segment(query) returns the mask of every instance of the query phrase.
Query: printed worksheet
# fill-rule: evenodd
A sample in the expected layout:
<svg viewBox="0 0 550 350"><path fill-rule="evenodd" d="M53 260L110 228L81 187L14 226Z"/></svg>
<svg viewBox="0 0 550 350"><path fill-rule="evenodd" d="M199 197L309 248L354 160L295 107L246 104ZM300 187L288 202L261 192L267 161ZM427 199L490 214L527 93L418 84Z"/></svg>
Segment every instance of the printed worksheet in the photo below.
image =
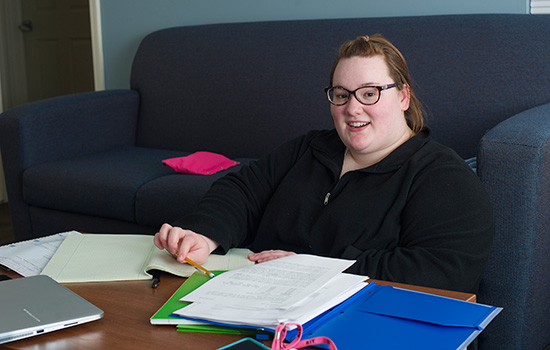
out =
<svg viewBox="0 0 550 350"><path fill-rule="evenodd" d="M76 231L69 231L31 240L13 243L0 247L0 264L20 274L25 277L39 275L43 268L44 268L65 238L72 234L81 234Z"/></svg>
<svg viewBox="0 0 550 350"><path fill-rule="evenodd" d="M270 329L275 327L278 323L296 323L303 324L334 306L346 300L361 289L367 286L367 276L342 273L332 279L322 287L303 300L297 303L291 308L282 310L278 308L245 308L232 305L224 305L209 303L193 303L173 313L185 317L207 320L212 322L235 325L252 325Z"/></svg>
<svg viewBox="0 0 550 350"><path fill-rule="evenodd" d="M356 261L322 257L312 255L298 254L227 272L213 278L207 283L185 296L183 301L227 305L249 308L268 307L287 308L304 299L320 288L351 265Z"/></svg>

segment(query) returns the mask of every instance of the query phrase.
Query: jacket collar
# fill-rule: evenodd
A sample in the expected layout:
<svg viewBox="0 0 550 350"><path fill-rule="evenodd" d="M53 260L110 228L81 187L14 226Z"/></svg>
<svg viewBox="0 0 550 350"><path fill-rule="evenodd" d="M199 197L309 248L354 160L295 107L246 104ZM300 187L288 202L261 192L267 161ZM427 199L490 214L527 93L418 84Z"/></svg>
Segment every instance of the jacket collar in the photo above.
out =
<svg viewBox="0 0 550 350"><path fill-rule="evenodd" d="M361 169L358 171L373 173L383 173L395 171L401 167L406 161L429 141L431 134L431 130L425 126L419 133L408 140L397 148L386 157L379 162L369 167ZM314 152L314 156L321 162L334 171L339 173L341 169L346 148L340 139L335 129L329 131L320 133L319 136L313 139L310 144Z"/></svg>

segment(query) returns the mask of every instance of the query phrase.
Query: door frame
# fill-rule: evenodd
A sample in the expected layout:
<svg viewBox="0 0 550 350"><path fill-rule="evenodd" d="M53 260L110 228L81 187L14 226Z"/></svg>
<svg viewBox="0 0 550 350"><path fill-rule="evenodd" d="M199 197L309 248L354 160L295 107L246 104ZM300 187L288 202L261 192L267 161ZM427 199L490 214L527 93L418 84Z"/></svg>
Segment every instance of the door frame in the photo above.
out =
<svg viewBox="0 0 550 350"><path fill-rule="evenodd" d="M95 91L100 91L105 89L104 67L103 52L102 36L101 17L100 0L89 0L90 12L91 33L92 47L93 70L94 74L94 85Z"/></svg>

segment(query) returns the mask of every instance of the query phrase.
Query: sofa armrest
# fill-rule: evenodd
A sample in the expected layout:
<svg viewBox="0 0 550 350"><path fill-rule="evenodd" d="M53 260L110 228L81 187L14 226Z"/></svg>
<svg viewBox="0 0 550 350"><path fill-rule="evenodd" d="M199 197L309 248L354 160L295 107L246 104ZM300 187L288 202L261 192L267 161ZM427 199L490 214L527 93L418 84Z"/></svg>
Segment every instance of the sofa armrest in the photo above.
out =
<svg viewBox="0 0 550 350"><path fill-rule="evenodd" d="M136 90L110 90L112 91L90 92L70 95L48 99L19 106L0 114L0 145L10 207L16 240L34 238L28 205L23 201L22 188L22 179L24 170L34 165L104 151L118 146L135 144L137 119L140 95Z"/></svg>
<svg viewBox="0 0 550 350"><path fill-rule="evenodd" d="M23 169L33 165L101 151L117 146L135 143L137 115L139 104L139 94L132 90L107 91L83 93L48 99L23 105L4 112L0 117L0 136L2 140L0 145L4 153L15 153L21 155L21 165Z"/></svg>
<svg viewBox="0 0 550 350"><path fill-rule="evenodd" d="M488 132L481 140L478 161L479 174L493 204L495 219L495 233L493 249L484 273L479 295L480 302L504 307L505 312L494 320L487 332L480 336L480 343L493 344L494 348L544 348L550 341L550 319L547 314L550 309L550 295L548 291L550 282L550 103L520 113L502 122Z"/></svg>

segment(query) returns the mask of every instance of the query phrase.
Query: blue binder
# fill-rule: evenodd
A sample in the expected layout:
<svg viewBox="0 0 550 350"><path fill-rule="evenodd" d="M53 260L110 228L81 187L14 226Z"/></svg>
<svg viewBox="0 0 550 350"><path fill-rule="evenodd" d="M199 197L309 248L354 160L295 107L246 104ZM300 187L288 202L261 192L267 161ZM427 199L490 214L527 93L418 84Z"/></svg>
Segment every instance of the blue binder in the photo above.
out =
<svg viewBox="0 0 550 350"><path fill-rule="evenodd" d="M339 350L375 349L440 350L464 350L502 310L502 308L388 286L377 285L372 281L369 285L345 301L304 324L302 339L323 336L329 337L335 343ZM296 334L296 330L287 332L287 339L292 339ZM241 327L258 329L258 326L250 325ZM227 324L205 321L213 324L227 326ZM262 329L272 333L274 329Z"/></svg>
<svg viewBox="0 0 550 350"><path fill-rule="evenodd" d="M304 325L303 339L319 336L326 336L332 339L340 350L365 348L374 349L423 349L445 350L465 349L502 310L502 308L463 301L445 297L371 283L371 284L343 303Z"/></svg>

